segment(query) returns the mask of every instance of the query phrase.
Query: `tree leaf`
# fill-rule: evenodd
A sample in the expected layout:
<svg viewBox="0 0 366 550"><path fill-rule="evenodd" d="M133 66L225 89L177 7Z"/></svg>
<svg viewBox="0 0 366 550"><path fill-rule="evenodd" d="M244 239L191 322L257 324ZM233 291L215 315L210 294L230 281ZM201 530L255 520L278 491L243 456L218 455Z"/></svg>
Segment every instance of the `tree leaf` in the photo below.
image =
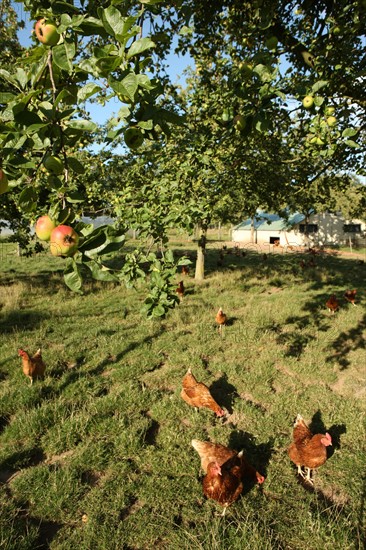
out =
<svg viewBox="0 0 366 550"><path fill-rule="evenodd" d="M74 292L81 294L81 289L83 281L80 271L76 262L72 259L68 259L68 264L64 271L64 279L67 286Z"/></svg>
<svg viewBox="0 0 366 550"><path fill-rule="evenodd" d="M37 194L34 188L30 187L26 187L21 193L18 200L19 207L20 207L22 211L29 212L33 211L36 207L37 203Z"/></svg>
<svg viewBox="0 0 366 550"><path fill-rule="evenodd" d="M61 44L53 47L52 54L54 63L60 68L68 73L71 73L73 69L72 60L75 54L75 46L68 44L65 42Z"/></svg>
<svg viewBox="0 0 366 550"><path fill-rule="evenodd" d="M85 173L85 169L83 165L79 160L74 157L68 157L67 160L68 165L75 173L79 174L83 174Z"/></svg>
<svg viewBox="0 0 366 550"><path fill-rule="evenodd" d="M79 120L69 120L64 123L68 126L67 127L79 130L90 132L95 132L97 128L97 124L91 121L78 119Z"/></svg>
<svg viewBox="0 0 366 550"><path fill-rule="evenodd" d="M128 59L135 55L138 55L151 48L155 47L155 43L149 38L145 37L138 40L132 43L131 47L129 49L126 57Z"/></svg>
<svg viewBox="0 0 366 550"><path fill-rule="evenodd" d="M102 88L94 83L90 82L78 90L77 97L78 97L78 101L83 102L90 97L96 94L102 90Z"/></svg>
<svg viewBox="0 0 366 550"><path fill-rule="evenodd" d="M328 85L328 81L317 81L312 87L312 92L316 93L317 92L322 88Z"/></svg>

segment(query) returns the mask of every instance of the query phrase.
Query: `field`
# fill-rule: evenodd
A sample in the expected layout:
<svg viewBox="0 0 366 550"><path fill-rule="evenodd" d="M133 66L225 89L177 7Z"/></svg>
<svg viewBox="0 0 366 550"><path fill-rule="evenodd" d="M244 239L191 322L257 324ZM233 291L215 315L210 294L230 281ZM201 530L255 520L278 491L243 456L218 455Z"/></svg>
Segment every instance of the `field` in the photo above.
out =
<svg viewBox="0 0 366 550"><path fill-rule="evenodd" d="M190 274L184 280L187 291L182 303L163 320L147 321L139 313L145 294L144 285L128 290L121 286L88 281L83 296L73 294L63 285L62 261L42 254L30 258L16 257L12 245L3 245L1 262L0 309L0 548L6 550L69 549L88 550L186 549L191 550L304 550L363 549L365 544L366 466L365 411L366 407L365 308L366 264L359 263L356 257L324 254L315 257L316 266L302 268L299 261L311 259L309 254L268 254L267 260L259 253L225 254L223 267L217 268L218 244L207 247L207 278L198 285ZM193 438L219 442L243 451L266 480L262 486L249 487L221 518L221 506L203 497L199 457L190 444ZM315 432L330 432L333 442L327 462L314 473L314 486L301 482L287 454L296 413L301 413ZM194 410L180 398L181 380L188 368L209 386L215 398L228 412L224 419L217 418L210 410ZM45 380L36 380L32 386L23 374L17 351L20 346L33 352L40 346L47 366ZM220 305L230 319L221 337L213 320ZM324 304L333 291L339 297L340 309L333 315ZM343 300L343 292L351 288L358 288L356 307ZM177 253L194 250L192 243L173 242Z"/></svg>

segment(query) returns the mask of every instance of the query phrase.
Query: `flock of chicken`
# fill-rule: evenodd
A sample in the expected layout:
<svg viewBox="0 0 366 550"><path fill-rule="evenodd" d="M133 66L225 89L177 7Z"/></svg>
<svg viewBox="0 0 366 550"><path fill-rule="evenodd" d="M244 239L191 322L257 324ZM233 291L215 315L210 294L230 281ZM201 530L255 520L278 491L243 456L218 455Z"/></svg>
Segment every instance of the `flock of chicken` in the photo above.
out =
<svg viewBox="0 0 366 550"><path fill-rule="evenodd" d="M201 466L205 475L202 481L203 492L206 497L213 499L224 507L223 516L229 505L238 499L246 484L253 482L261 484L266 480L248 461L244 455L243 451L239 452L217 443L192 439L192 445L201 458ZM332 439L329 433L323 434L312 434L301 415L297 415L293 429L293 440L288 449L288 454L290 458L298 468L298 474L308 482L312 484L311 470L319 467L327 460L326 446L332 445ZM202 382L197 381L190 368L183 378L181 396L184 401L195 408L206 408L212 410L219 417L223 417L225 412L214 399L208 387ZM217 317L222 320L224 314L220 307ZM301 468L305 468L305 474Z"/></svg>
<svg viewBox="0 0 366 550"><path fill-rule="evenodd" d="M204 475L202 482L203 492L206 497L213 499L224 507L223 516L229 505L238 499L243 490L245 485L251 482L261 484L266 480L248 461L244 455L243 451L239 452L217 443L192 439L192 446L199 454ZM308 482L312 484L311 471L325 463L327 459L327 447L332 445L332 439L329 433L323 434L313 434L305 422L301 415L297 415L293 428L293 440L288 449L288 455L298 469L298 474ZM181 398L188 404L196 408L206 408L211 410L219 417L225 416L225 412L214 399L209 389L204 383L197 380L189 368L182 381ZM29 378L32 385L34 379L43 377L46 367L42 357L40 348L32 357L24 349L19 349L17 354L21 357L23 373ZM220 307L215 318L221 336L223 326L227 323L227 316ZM327 309L334 313L339 309L340 305L335 295L331 295L326 304ZM355 306L355 298L357 289L345 291L344 298ZM185 291L184 283L180 280L177 290L178 297L182 301ZM189 268L183 268L182 273L187 276ZM306 476L302 469L305 468Z"/></svg>
<svg viewBox="0 0 366 550"><path fill-rule="evenodd" d="M266 480L248 461L244 455L243 451L238 452L221 444L193 439L192 446L200 455L202 469L205 475L202 481L203 492L206 497L215 500L224 507L223 516L228 506L238 499L245 486L251 483L261 484ZM311 470L321 466L327 459L326 447L333 444L330 434L312 434L302 417L298 414L293 429L293 441L288 449L289 456L298 468L298 474L311 483ZM188 404L196 408L206 408L211 410L219 417L223 417L226 413L215 400L206 384L197 380L189 368L182 381L181 398ZM21 357L23 373L30 379L32 385L35 378L43 378L46 366L42 358L40 349L32 356L23 349L19 349L17 354ZM226 322L227 318L221 307L216 316L216 321L220 327ZM303 466L306 471L306 477L303 471Z"/></svg>

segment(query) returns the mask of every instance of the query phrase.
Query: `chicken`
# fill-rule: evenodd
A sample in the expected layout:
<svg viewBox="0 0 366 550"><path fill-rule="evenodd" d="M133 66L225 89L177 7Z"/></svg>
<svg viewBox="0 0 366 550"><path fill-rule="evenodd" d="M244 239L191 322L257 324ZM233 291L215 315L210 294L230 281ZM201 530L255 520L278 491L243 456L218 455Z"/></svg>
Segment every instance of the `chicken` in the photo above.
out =
<svg viewBox="0 0 366 550"><path fill-rule="evenodd" d="M206 497L215 500L224 506L223 516L230 504L238 499L244 488L244 483L248 473L255 474L257 483L263 483L264 477L257 473L251 465L246 460L242 451L238 453L234 450L219 444L196 440L192 440L192 445L199 454L201 459L201 465L205 475L202 482L203 490Z"/></svg>
<svg viewBox="0 0 366 550"><path fill-rule="evenodd" d="M182 380L182 386L181 396L184 401L190 405L201 409L201 407L211 409L219 418L225 415L224 411L217 403L212 396L208 387L203 382L198 382L192 373L190 367Z"/></svg>
<svg viewBox="0 0 366 550"><path fill-rule="evenodd" d="M305 269L306 267L306 262L304 260L300 260L299 264L302 269Z"/></svg>
<svg viewBox="0 0 366 550"><path fill-rule="evenodd" d="M182 275L186 275L185 276L189 274L189 268L186 266L182 266L182 271L181 269Z"/></svg>
<svg viewBox="0 0 366 550"><path fill-rule="evenodd" d="M220 307L216 315L215 319L216 323L220 326L218 327L219 329L220 335L222 335L222 327L226 324L227 320L227 316L223 311L221 307Z"/></svg>
<svg viewBox="0 0 366 550"><path fill-rule="evenodd" d="M309 482L313 483L311 479L311 470L317 468L325 463L327 459L327 454L326 447L332 445L332 439L329 433L323 434L317 434L313 435L304 420L302 416L298 414L295 421L293 431L293 442L288 449L288 455L298 468L298 474ZM306 474L306 478L301 468L305 466Z"/></svg>
<svg viewBox="0 0 366 550"><path fill-rule="evenodd" d="M355 298L357 291L357 289L352 289L354 290L346 290L345 295L344 293L344 298L349 302L354 305L356 305L355 302Z"/></svg>
<svg viewBox="0 0 366 550"><path fill-rule="evenodd" d="M204 473L207 473L208 463L216 462L221 466L230 459L240 454L235 450L218 443L215 443L193 439L191 443L193 447L198 453L201 459L201 466ZM246 459L242 453L241 458L242 477L248 481L254 481L260 484L264 482L265 478L259 473L255 469Z"/></svg>
<svg viewBox="0 0 366 550"><path fill-rule="evenodd" d="M328 310L334 313L339 309L339 303L335 295L334 294L330 296L326 303L326 308L327 306Z"/></svg>
<svg viewBox="0 0 366 550"><path fill-rule="evenodd" d="M22 359L22 366L23 372L30 380L32 385L35 378L43 377L45 372L46 366L42 358L41 351L39 348L32 357L23 349L19 349L18 354Z"/></svg>
<svg viewBox="0 0 366 550"><path fill-rule="evenodd" d="M182 300L185 292L185 289L183 281L180 281L178 286L176 290L177 293L180 300Z"/></svg>

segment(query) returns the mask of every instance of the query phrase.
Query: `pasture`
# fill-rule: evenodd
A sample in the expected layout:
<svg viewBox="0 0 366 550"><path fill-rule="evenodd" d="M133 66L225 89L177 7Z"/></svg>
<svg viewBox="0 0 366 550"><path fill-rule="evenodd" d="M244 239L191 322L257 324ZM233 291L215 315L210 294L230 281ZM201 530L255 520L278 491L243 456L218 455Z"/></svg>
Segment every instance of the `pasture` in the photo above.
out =
<svg viewBox="0 0 366 550"><path fill-rule="evenodd" d="M365 543L366 451L365 423L366 383L365 334L366 327L365 296L366 265L358 263L356 257L325 254L317 256L313 267L301 268L300 262L307 254L267 254L225 255L223 265L217 268L217 249L208 247L206 280L197 284L192 273L183 279L187 291L180 305L161 320L147 321L139 313L145 294L144 284L130 290L118 285L87 282L83 297L72 293L65 287L61 273L63 261L43 254L28 258L16 257L11 244L2 255L0 294L0 505L0 548L7 550L58 549L149 550L153 548L199 550L305 550L362 549ZM193 438L218 442L243 451L257 470L267 478L262 486L250 487L222 518L220 506L203 498L199 457L190 444ZM327 462L315 472L313 487L300 481L287 453L297 412L303 415L315 432L330 432L333 442ZM197 412L180 398L181 380L188 368L210 387L213 396L228 412L222 420L205 408ZM22 372L18 347L34 352L40 346L47 366L45 378L31 385ZM213 319L220 305L230 320L220 336ZM333 315L324 305L331 293L338 295L341 309ZM344 290L358 288L356 307L342 299ZM175 239L176 253L194 252L194 245Z"/></svg>

